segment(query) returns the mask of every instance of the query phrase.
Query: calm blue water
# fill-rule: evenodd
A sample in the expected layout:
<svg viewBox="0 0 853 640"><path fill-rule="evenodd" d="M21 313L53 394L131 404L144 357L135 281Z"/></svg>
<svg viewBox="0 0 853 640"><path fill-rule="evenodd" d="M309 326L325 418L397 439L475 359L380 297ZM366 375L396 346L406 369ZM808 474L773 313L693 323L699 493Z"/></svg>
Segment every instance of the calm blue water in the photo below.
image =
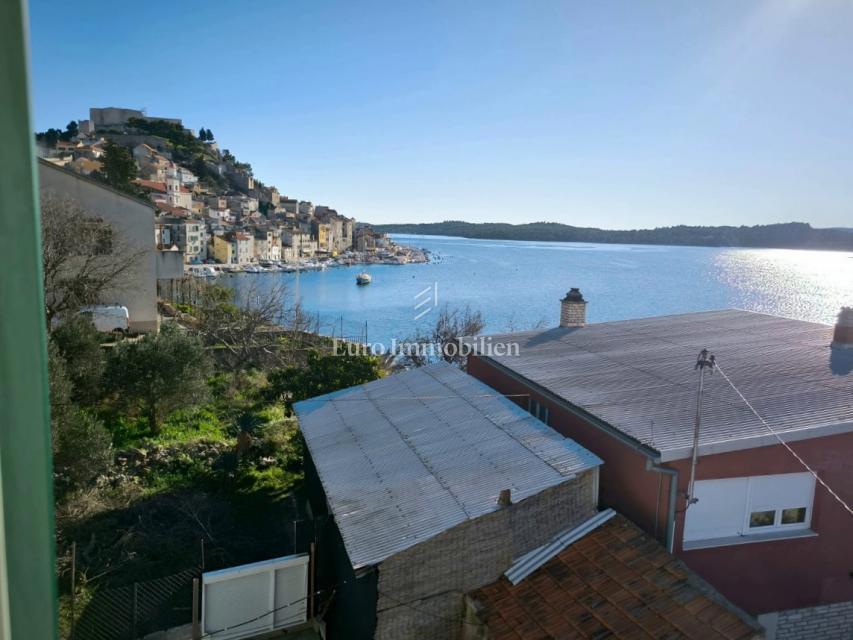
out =
<svg viewBox="0 0 853 640"><path fill-rule="evenodd" d="M461 307L468 305L484 314L489 332L557 325L560 299L572 285L580 287L588 303L587 315L590 322L625 319L724 308L737 308L772 313L792 318L832 323L842 305L853 305L853 253L781 250L473 240L447 237L398 235L396 241L430 249L436 261L421 265L354 267L296 274L242 274L222 277L220 281L241 290L251 281L263 288L283 279L309 312L319 315L322 333L340 335L342 322L344 336L362 336L366 322L371 343L407 338L421 324L426 325L437 316L433 310L417 321L414 317L430 305L415 309L417 293L430 289L424 297L434 299L436 288L439 306ZM373 283L362 288L355 285L355 275L365 269L373 276Z"/></svg>

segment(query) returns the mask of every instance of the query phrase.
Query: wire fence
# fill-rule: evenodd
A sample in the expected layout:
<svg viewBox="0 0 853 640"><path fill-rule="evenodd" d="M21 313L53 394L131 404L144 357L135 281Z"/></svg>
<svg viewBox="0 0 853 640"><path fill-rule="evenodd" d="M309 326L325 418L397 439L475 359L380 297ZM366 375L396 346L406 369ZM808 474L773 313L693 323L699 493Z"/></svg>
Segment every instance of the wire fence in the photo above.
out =
<svg viewBox="0 0 853 640"><path fill-rule="evenodd" d="M94 590L67 635L67 640L134 640L151 633L192 622L192 581L201 575L201 567L192 567L171 575L115 588Z"/></svg>
<svg viewBox="0 0 853 640"><path fill-rule="evenodd" d="M228 560L229 554L202 542L200 564L162 577L111 587L94 584L72 586L74 575L83 567L77 567L74 559L70 582L61 582L69 609L66 628L61 640L138 640L150 634L191 624L193 620L193 579L201 578L202 572L225 568L237 564ZM293 520L285 529L284 547L272 555L288 555L309 552L312 545L317 543L320 530L326 523L327 515L318 518Z"/></svg>

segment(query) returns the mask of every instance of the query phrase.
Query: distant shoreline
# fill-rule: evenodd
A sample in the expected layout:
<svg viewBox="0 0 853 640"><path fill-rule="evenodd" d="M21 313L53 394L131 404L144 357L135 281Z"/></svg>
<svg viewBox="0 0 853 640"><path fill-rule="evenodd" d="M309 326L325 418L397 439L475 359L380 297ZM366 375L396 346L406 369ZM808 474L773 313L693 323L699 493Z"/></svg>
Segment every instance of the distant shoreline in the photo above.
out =
<svg viewBox="0 0 853 640"><path fill-rule="evenodd" d="M853 229L816 229L805 223L783 223L779 224L735 227L727 226L710 227L680 226L641 230L609 230L594 228L575 227L558 223L533 223L517 225L502 223L470 223L458 221L448 221L437 223L372 225L376 231L392 234L447 236L471 239L550 242L565 242L675 246L693 246L723 248L764 248L839 251L853 251Z"/></svg>

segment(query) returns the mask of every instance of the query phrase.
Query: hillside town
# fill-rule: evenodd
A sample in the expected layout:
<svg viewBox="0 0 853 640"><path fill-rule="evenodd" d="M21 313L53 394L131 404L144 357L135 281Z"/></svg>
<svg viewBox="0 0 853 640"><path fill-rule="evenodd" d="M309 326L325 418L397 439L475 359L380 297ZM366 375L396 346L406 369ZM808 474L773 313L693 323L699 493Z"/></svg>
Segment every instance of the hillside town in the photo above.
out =
<svg viewBox="0 0 853 640"><path fill-rule="evenodd" d="M84 176L100 180L152 203L156 209L154 242L158 251L181 252L187 273L206 276L222 271L282 271L364 263L399 264L427 261L426 252L394 244L385 233L380 233L329 206L282 195L278 188L255 178L250 164L239 162L227 149L221 150L210 129L202 128L197 132L185 128L180 118L149 117L141 110L109 107L90 109L88 119L70 122L64 131L53 129L37 134L37 153L41 159Z"/></svg>

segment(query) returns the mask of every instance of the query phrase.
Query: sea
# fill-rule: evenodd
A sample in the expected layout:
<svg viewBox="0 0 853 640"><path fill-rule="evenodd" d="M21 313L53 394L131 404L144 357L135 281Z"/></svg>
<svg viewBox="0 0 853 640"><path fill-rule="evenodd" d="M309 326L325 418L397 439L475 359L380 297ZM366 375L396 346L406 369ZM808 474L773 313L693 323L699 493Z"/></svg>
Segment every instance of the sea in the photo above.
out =
<svg viewBox="0 0 853 640"><path fill-rule="evenodd" d="M548 242L481 240L439 236L395 235L393 241L428 249L432 260L425 264L336 267L321 271L222 275L219 281L241 292L253 284L255 292L282 282L287 285L288 295L316 320L322 334L384 344L402 341L433 325L441 310L480 312L486 324L484 334L554 326L558 323L560 300L571 287L578 287L587 301L587 322L600 322L730 308L768 313L796 319L833 324L841 306L853 306L853 252ZM357 286L356 275L364 270L372 276L371 285Z"/></svg>

